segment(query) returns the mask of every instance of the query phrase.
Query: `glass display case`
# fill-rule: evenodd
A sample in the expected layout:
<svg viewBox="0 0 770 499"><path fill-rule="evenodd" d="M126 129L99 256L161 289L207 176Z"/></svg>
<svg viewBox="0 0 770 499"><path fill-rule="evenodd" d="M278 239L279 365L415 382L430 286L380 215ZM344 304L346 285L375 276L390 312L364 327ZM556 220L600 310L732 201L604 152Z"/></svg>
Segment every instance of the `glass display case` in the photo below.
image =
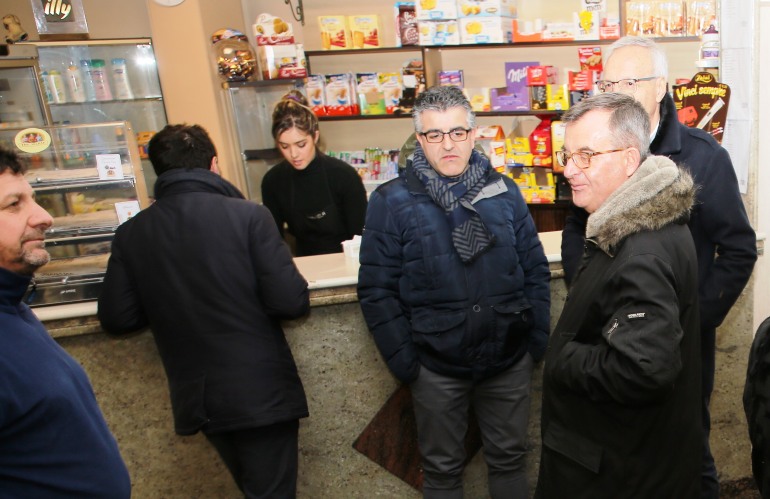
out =
<svg viewBox="0 0 770 499"><path fill-rule="evenodd" d="M64 42L32 42L39 52L39 68L53 124L68 124L99 123L113 121L128 121L136 136L144 166L148 190L151 194L156 178L144 152L150 137L166 125L167 120L157 68L155 55L151 39L133 39L72 41Z"/></svg>
<svg viewBox="0 0 770 499"><path fill-rule="evenodd" d="M38 271L25 300L32 306L56 304L97 299L103 278L116 228L149 204L134 132L127 122L107 122L99 124L67 125L0 129L0 145L16 151L29 168L25 176L35 191L37 202L50 213L55 221L46 236L46 247L51 255L51 262Z"/></svg>
<svg viewBox="0 0 770 499"><path fill-rule="evenodd" d="M277 102L292 89L303 87L302 79L232 82L222 83L226 93L226 98L234 129L237 134L237 156L242 159L248 198L261 203L261 186L262 178L269 168L282 160L280 152L276 149L272 133L272 112Z"/></svg>
<svg viewBox="0 0 770 499"><path fill-rule="evenodd" d="M50 124L50 119L42 87L38 62L38 51L34 46L19 44L12 44L7 46L9 54L0 56L0 129L7 128Z"/></svg>

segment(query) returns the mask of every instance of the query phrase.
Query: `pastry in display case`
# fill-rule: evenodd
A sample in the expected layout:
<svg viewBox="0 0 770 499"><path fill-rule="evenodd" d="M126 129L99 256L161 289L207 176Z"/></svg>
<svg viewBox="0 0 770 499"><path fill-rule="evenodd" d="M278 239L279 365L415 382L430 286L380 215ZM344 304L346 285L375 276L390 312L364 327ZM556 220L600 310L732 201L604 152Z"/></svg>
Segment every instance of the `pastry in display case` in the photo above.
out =
<svg viewBox="0 0 770 499"><path fill-rule="evenodd" d="M51 262L37 271L25 300L32 306L95 300L98 296L109 256L112 238L117 227L149 205L135 134L127 122L109 122L98 124L44 126L0 130L0 145L15 151L29 168L25 175L35 192L37 202L50 213L54 221L46 236L46 248L51 255Z"/></svg>

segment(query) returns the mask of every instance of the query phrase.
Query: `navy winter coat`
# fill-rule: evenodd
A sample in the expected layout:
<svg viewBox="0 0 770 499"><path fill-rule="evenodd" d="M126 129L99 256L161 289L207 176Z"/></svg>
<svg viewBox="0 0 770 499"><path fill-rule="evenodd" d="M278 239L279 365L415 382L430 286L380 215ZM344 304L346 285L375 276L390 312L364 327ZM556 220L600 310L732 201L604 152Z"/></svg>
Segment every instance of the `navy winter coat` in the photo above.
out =
<svg viewBox="0 0 770 499"><path fill-rule="evenodd" d="M491 170L485 186L477 197L474 206L487 227L496 237L494 245L470 264L464 265L454 248L446 214L430 197L410 166L402 176L379 187L370 197L360 254L358 296L366 322L387 365L399 381L410 382L416 378L421 364L437 373L467 379L483 379L509 368L529 351L537 361L543 356L549 331L550 275L548 264L527 206L513 181Z"/></svg>

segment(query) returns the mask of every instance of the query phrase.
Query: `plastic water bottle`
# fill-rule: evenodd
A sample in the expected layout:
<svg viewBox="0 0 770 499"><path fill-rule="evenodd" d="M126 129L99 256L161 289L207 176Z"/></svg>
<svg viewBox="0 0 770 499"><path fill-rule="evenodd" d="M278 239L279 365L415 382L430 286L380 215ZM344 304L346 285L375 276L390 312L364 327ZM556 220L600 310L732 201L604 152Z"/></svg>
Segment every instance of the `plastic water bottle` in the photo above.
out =
<svg viewBox="0 0 770 499"><path fill-rule="evenodd" d="M64 82L62 77L60 71L53 69L48 72L49 86L54 103L63 103L67 102L66 92Z"/></svg>
<svg viewBox="0 0 770 499"><path fill-rule="evenodd" d="M50 86L49 75L47 71L41 71L41 79L46 100L49 103L54 103L54 98Z"/></svg>
<svg viewBox="0 0 770 499"><path fill-rule="evenodd" d="M83 79L80 71L78 67L71 63L68 67L66 73L66 79L73 102L85 102L87 97Z"/></svg>
<svg viewBox="0 0 770 499"><path fill-rule="evenodd" d="M80 63L82 70L82 74L85 92L86 96L86 100L91 101L96 100L95 88L94 87L92 73L92 66L90 60L81 60Z"/></svg>
<svg viewBox="0 0 770 499"><path fill-rule="evenodd" d="M112 100L113 97L109 81L106 73L105 62L103 59L91 59L91 79L93 84L96 100Z"/></svg>
<svg viewBox="0 0 770 499"><path fill-rule="evenodd" d="M116 58L111 60L112 68L112 72L114 88L115 99L133 99L133 92L132 92L128 76L126 62L124 58Z"/></svg>

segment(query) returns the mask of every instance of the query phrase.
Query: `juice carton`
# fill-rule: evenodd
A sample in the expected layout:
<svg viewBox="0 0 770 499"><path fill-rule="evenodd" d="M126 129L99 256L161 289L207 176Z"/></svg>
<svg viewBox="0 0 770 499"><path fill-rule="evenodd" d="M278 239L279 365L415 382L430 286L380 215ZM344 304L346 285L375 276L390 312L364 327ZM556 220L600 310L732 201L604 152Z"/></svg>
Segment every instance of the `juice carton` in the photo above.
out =
<svg viewBox="0 0 770 499"><path fill-rule="evenodd" d="M348 49L352 47L350 31L347 24L347 20L346 16L340 15L331 15L327 16L318 16L319 27L321 31L322 47L325 50L341 50Z"/></svg>
<svg viewBox="0 0 770 499"><path fill-rule="evenodd" d="M351 36L352 48L356 49L369 48L377 48L381 46L381 40L380 35L381 31L380 24L380 20L378 15L352 15L348 17L348 24Z"/></svg>

